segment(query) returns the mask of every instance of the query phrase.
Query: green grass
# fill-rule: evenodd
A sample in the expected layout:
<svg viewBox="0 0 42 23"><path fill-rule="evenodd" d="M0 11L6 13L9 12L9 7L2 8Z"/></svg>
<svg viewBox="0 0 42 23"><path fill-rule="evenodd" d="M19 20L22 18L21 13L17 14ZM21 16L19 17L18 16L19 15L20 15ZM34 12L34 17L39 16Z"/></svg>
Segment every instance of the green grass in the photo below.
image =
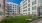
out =
<svg viewBox="0 0 42 23"><path fill-rule="evenodd" d="M11 23L27 23L27 20L25 19L33 19L35 17L29 16L16 16L14 21Z"/></svg>
<svg viewBox="0 0 42 23"><path fill-rule="evenodd" d="M27 20L25 19L32 19L37 17L31 16L15 16L14 19L11 17L10 16L7 20L6 18L0 22L9 23L11 22L12 23L27 23ZM28 20L28 22L29 22L29 21Z"/></svg>

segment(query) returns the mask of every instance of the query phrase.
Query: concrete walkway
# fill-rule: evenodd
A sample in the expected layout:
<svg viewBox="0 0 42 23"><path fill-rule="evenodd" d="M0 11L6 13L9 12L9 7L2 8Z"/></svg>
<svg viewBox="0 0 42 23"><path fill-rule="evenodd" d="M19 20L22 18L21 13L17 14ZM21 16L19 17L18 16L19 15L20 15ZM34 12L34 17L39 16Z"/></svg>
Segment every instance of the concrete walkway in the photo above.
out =
<svg viewBox="0 0 42 23"><path fill-rule="evenodd" d="M42 20L38 21L40 22L36 22L38 23L42 23Z"/></svg>
<svg viewBox="0 0 42 23"><path fill-rule="evenodd" d="M31 22L29 23L42 23L42 18L39 19Z"/></svg>

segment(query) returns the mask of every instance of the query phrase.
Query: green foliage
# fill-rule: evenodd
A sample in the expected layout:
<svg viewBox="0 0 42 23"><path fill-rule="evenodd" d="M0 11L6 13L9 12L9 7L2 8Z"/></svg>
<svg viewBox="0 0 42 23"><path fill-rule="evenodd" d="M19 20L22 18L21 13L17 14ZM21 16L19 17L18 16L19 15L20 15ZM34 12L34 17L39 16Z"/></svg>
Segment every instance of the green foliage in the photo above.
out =
<svg viewBox="0 0 42 23"><path fill-rule="evenodd" d="M13 16L8 16L4 18L1 22L2 23L25 23L30 22L25 19L33 19L35 17L31 16L19 16L11 17Z"/></svg>
<svg viewBox="0 0 42 23"><path fill-rule="evenodd" d="M2 23L10 23L15 19L13 17L9 16L5 17L1 22Z"/></svg>

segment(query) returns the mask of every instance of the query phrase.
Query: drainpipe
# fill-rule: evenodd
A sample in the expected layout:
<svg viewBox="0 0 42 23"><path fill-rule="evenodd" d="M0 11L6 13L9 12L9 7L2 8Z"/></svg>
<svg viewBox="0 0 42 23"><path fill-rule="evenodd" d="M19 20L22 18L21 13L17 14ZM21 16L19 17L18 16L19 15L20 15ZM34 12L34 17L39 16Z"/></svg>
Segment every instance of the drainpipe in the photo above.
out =
<svg viewBox="0 0 42 23"><path fill-rule="evenodd" d="M3 5L4 15L2 16L5 16L5 0L3 0Z"/></svg>

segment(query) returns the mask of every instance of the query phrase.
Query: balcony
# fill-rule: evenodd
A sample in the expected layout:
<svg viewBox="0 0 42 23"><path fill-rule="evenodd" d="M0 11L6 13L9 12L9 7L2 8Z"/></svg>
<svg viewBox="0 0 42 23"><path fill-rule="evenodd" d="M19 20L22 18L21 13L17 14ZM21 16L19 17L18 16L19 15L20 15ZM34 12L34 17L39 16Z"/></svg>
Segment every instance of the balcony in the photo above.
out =
<svg viewBox="0 0 42 23"><path fill-rule="evenodd" d="M23 8L23 10L27 10L27 8Z"/></svg>

